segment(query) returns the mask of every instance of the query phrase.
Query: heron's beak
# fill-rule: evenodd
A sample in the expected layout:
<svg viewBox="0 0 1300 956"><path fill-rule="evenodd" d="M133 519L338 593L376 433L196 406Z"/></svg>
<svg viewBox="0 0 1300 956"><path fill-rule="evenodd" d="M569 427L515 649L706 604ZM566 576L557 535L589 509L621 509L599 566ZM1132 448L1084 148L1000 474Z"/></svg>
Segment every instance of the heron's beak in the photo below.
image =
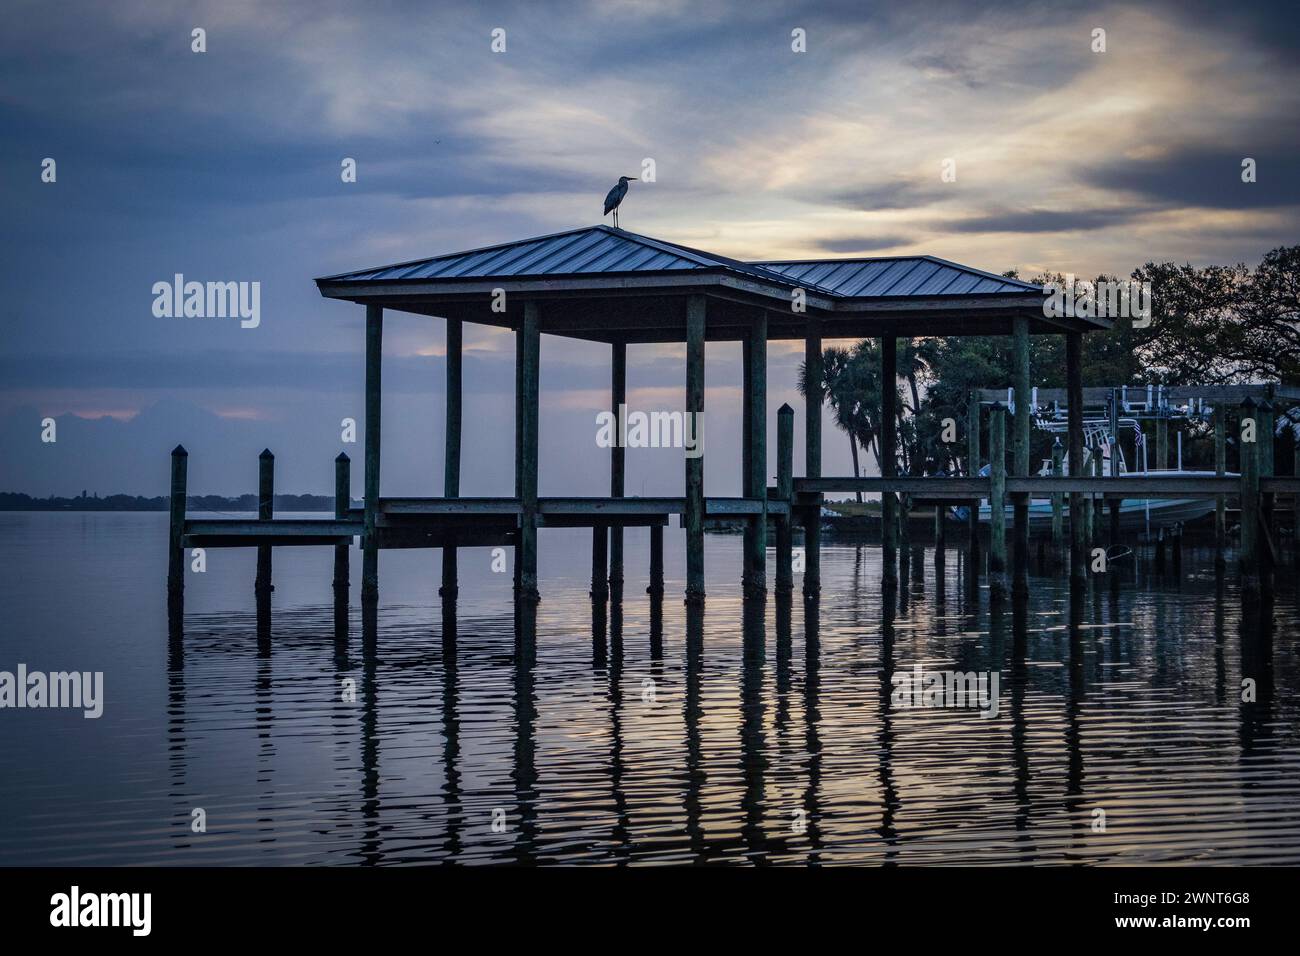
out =
<svg viewBox="0 0 1300 956"><path fill-rule="evenodd" d="M639 181L639 177L627 177L630 183L631 182L635 182Z"/></svg>

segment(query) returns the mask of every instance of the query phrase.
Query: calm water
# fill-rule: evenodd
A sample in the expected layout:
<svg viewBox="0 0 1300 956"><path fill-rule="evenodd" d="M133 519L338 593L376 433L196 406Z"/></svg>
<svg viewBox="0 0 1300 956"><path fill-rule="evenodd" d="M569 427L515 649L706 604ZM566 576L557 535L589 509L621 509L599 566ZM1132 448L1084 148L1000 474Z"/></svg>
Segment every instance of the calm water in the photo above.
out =
<svg viewBox="0 0 1300 956"><path fill-rule="evenodd" d="M684 574L681 531L666 532L668 591L659 635L644 594L648 535L629 531L627 601L596 641L588 592L589 532L543 531L536 653L516 653L510 574L493 573L488 550L462 551L454 656L447 653L436 552L384 552L377 629L367 641L355 592L347 644L335 641L329 548L277 550L270 642L259 645L253 594L255 555L249 550L209 551L206 574L189 574L183 654L169 652L165 608L165 514L0 514L0 669L105 671L105 716L88 721L77 711L0 710L0 864L388 864L451 861L829 863L1300 863L1300 668L1294 568L1283 568L1272 634L1255 618L1244 620L1234 575L1217 584L1208 552L1189 553L1180 580L1129 566L1118 594L1102 586L1069 611L1068 592L1053 579L1035 577L1028 609L990 614L986 590L970 601L959 550L948 551L943 581L936 581L932 551L919 552L891 626L884 623L878 548L829 545L823 552L824 596L816 613L785 612L769 597L762 650L744 648L739 537L708 537L709 600L702 625L689 625L680 598ZM1000 714L990 720L971 710L901 707L891 701L890 672L920 663L931 669L1001 672ZM1241 704L1242 672L1258 676L1258 703ZM190 832L193 809L206 811L207 833ZM356 702L342 700L346 681L355 681Z"/></svg>

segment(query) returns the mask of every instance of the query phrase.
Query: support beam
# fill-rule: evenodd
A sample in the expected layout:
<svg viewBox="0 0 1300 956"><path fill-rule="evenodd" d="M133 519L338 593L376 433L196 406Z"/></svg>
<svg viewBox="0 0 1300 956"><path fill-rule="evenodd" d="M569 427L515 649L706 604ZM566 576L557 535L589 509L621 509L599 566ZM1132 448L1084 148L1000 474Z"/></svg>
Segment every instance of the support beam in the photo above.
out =
<svg viewBox="0 0 1300 956"><path fill-rule="evenodd" d="M1004 598L1007 593L1007 567L1005 510L1006 498L1005 409L1001 403L994 403L990 410L989 431L991 485L990 496L990 528L989 581L991 598Z"/></svg>
<svg viewBox="0 0 1300 956"><path fill-rule="evenodd" d="M782 404L777 413L777 447L778 461L777 492L779 497L789 505L793 503L793 408L787 404ZM792 550L792 516L788 513L777 516L776 537L776 576L775 589L778 596L791 594L793 587Z"/></svg>
<svg viewBox="0 0 1300 956"><path fill-rule="evenodd" d="M535 301L524 302L522 319L516 333L516 360L520 384L518 402L520 413L516 426L520 456L517 462L517 496L520 500L519 539L517 560L518 576L518 597L525 602L536 602L539 597L537 577L539 370L540 349L539 306Z"/></svg>
<svg viewBox="0 0 1300 956"><path fill-rule="evenodd" d="M444 498L459 498L462 421L462 361L463 327L461 320L448 318L446 328L446 391L444 479ZM443 547L442 583L439 593L444 599L455 600L458 594L458 551L454 545Z"/></svg>
<svg viewBox="0 0 1300 956"><path fill-rule="evenodd" d="M766 593L767 498L766 402L767 312L761 310L753 321L748 340L748 384L743 400L747 410L748 429L743 439L749 453L745 457L748 469L745 479L745 497L764 502L764 510L748 523L745 536L745 556L744 593L752 598Z"/></svg>
<svg viewBox="0 0 1300 956"><path fill-rule="evenodd" d="M685 457L685 521L687 541L687 562L686 603L701 604L705 598L703 521L704 515L704 465L702 432L705 391L705 346L706 300L703 295L690 295L686 304L687 343L686 372L686 414L693 420L698 453Z"/></svg>
<svg viewBox="0 0 1300 956"><path fill-rule="evenodd" d="M1030 468L1030 435L1031 413L1029 322L1026 316L1016 316L1013 321L1013 380L1015 409L1013 439L1013 472L1016 476L1028 477ZM1014 521L1013 592L1016 597L1028 597L1029 544L1029 495L1016 493L1013 497Z"/></svg>
<svg viewBox="0 0 1300 956"><path fill-rule="evenodd" d="M1273 525L1275 498L1274 492L1261 490L1259 509L1260 514L1259 539L1259 568L1262 593L1267 597L1272 597L1274 589L1274 543L1276 536ZM1265 398L1257 409L1258 428L1257 432L1259 452L1258 457L1258 474L1260 479L1268 479L1274 476L1274 405Z"/></svg>
<svg viewBox="0 0 1300 956"><path fill-rule="evenodd" d="M608 553L609 529L604 525L598 524L593 527L591 579L590 595L593 601L602 604L609 599L609 591L607 579L608 567Z"/></svg>
<svg viewBox="0 0 1300 956"><path fill-rule="evenodd" d="M897 339L890 334L881 338L880 415L880 464L883 477L896 477ZM883 492L881 504L882 532L882 560L885 584L897 584L898 549L897 496L892 492Z"/></svg>
<svg viewBox="0 0 1300 956"><path fill-rule="evenodd" d="M620 525L612 525L609 530L609 557L608 580L610 600L617 604L622 602L624 581L624 528ZM616 421L622 421L621 408L626 405L626 379L627 345L620 341L611 346L611 402ZM620 439L611 446L611 497L620 498L625 494L625 450Z"/></svg>
<svg viewBox="0 0 1300 956"><path fill-rule="evenodd" d="M351 485L350 458L341 451L335 460L335 520L348 520L350 509ZM335 544L333 580L332 584L336 599L346 598L350 584L350 539Z"/></svg>
<svg viewBox="0 0 1300 956"><path fill-rule="evenodd" d="M821 325L818 319L809 319L805 339L805 478L820 478L822 473L821 450L822 440L823 367ZM819 494L805 514L805 556L803 582L804 599L816 599L820 593L820 515L822 498Z"/></svg>
<svg viewBox="0 0 1300 956"><path fill-rule="evenodd" d="M1084 439L1083 433L1082 332L1072 331L1066 333L1066 358L1068 437L1068 461L1070 477L1084 477L1083 457ZM1078 492L1070 492L1071 563L1070 576L1074 583L1086 582L1086 550L1087 530L1083 513L1083 495Z"/></svg>
<svg viewBox="0 0 1300 956"><path fill-rule="evenodd" d="M378 545L377 522L380 487L381 409L382 398L381 379L383 311L381 306L366 305L365 457L364 468L365 501L363 547L362 602L376 602L378 598Z"/></svg>
<svg viewBox="0 0 1300 956"><path fill-rule="evenodd" d="M662 599L665 590L664 581L664 545L663 526L658 524L650 526L650 543L649 584L646 591L651 597L653 603Z"/></svg>

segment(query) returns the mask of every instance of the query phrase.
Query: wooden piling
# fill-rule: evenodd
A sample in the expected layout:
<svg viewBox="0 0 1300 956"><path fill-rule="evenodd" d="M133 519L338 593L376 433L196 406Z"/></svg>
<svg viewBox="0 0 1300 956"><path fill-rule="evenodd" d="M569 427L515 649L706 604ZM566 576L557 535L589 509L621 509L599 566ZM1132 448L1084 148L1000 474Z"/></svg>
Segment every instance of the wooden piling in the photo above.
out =
<svg viewBox="0 0 1300 956"><path fill-rule="evenodd" d="M657 524L650 527L650 544L649 583L646 590L652 599L652 603L661 600L665 591L664 580L664 565L663 561L664 547L664 527Z"/></svg>
<svg viewBox="0 0 1300 956"><path fill-rule="evenodd" d="M1215 475L1222 478L1226 473L1226 439L1227 413L1224 404L1220 403L1215 406L1213 414ZM1216 566L1222 567L1225 563L1224 552L1227 538L1226 523L1226 495L1217 495L1215 499L1215 524Z"/></svg>
<svg viewBox="0 0 1300 956"><path fill-rule="evenodd" d="M1120 432L1119 423L1121 396L1119 389L1112 389L1109 402L1109 420L1110 476L1118 482L1122 479L1119 468L1120 456ZM1109 545L1112 550L1118 547L1120 539L1120 523L1122 499L1112 497L1109 501ZM1120 577L1107 569L1112 583L1118 583Z"/></svg>
<svg viewBox="0 0 1300 956"><path fill-rule="evenodd" d="M1029 319L1023 315L1013 318L1013 381L1015 406L1012 442L1014 475L1028 478L1030 471L1030 444L1031 404L1029 345ZM1013 498L1014 521L1013 592L1017 597L1026 597L1028 593L1029 545L1029 515L1030 495L1018 492Z"/></svg>
<svg viewBox="0 0 1300 956"><path fill-rule="evenodd" d="M996 598L1006 597L1007 589L1006 521L1005 516L1006 492L1005 418L1006 408L1001 402L991 405L989 421L990 467L991 476L990 499L990 536L989 569L990 596Z"/></svg>
<svg viewBox="0 0 1300 956"><path fill-rule="evenodd" d="M704 538L703 524L704 508L703 480L704 476L703 441L695 451L685 457L685 520L687 543L687 564L686 603L699 605L705 598ZM700 295L690 295L686 302L687 347L686 370L686 414L694 418L696 439L701 438L705 395L705 346L706 298Z"/></svg>
<svg viewBox="0 0 1300 956"><path fill-rule="evenodd" d="M351 480L350 475L350 458L341 451L335 460L335 519L345 520L349 517ZM349 541L334 544L334 569L332 586L336 597L346 596L350 585L350 570Z"/></svg>
<svg viewBox="0 0 1300 956"><path fill-rule="evenodd" d="M381 372L383 308L375 305L366 305L365 457L364 468L365 502L363 547L362 601L374 603L378 601L378 549L377 520L380 483L381 391Z"/></svg>
<svg viewBox="0 0 1300 956"><path fill-rule="evenodd" d="M520 454L517 464L517 494L520 500L519 539L517 560L518 574L518 597L525 602L536 602L539 597L537 575L539 370L540 347L539 306L532 300L524 303L522 319L516 331L517 366L519 373L519 404L520 414L516 429Z"/></svg>
<svg viewBox="0 0 1300 956"><path fill-rule="evenodd" d="M608 588L611 601L617 604L622 602L624 582L624 529L622 525L612 525L609 529L609 551ZM611 406L616 421L621 421L620 407L626 405L627 346L625 342L615 342L611 348ZM611 496L617 498L625 497L625 449L620 438L611 448Z"/></svg>
<svg viewBox="0 0 1300 956"><path fill-rule="evenodd" d="M1066 333L1066 357L1068 436L1068 457L1070 477L1083 477L1084 438L1083 430L1082 345L1082 332L1072 331ZM1087 526L1083 519L1083 494L1073 490L1070 495L1071 566L1070 579L1078 585L1086 581Z"/></svg>
<svg viewBox="0 0 1300 956"><path fill-rule="evenodd" d="M809 318L805 340L805 478L821 478L821 456L823 385L823 367L821 325L819 320ZM817 494L814 501L806 511L804 525L805 529L803 591L805 599L816 598L820 592L820 542L821 520L820 516L822 496Z"/></svg>
<svg viewBox="0 0 1300 956"><path fill-rule="evenodd" d="M764 505L748 524L745 560L744 591L750 598L766 593L767 516L766 511L767 484L766 423L766 366L768 321L766 311L760 311L753 321L748 338L749 386L743 399L748 411L748 430L743 440L749 451L746 460L748 467L745 496L759 500Z"/></svg>
<svg viewBox="0 0 1300 956"><path fill-rule="evenodd" d="M967 415L967 477L978 477L981 467L981 427L979 394L977 390L971 390L968 396ZM973 499L968 504L968 558L973 580L978 578L979 558L979 512L981 503L980 499Z"/></svg>
<svg viewBox="0 0 1300 956"><path fill-rule="evenodd" d="M880 412L880 461L882 477L891 478L896 476L896 412L897 390L897 340L892 334L881 337ZM897 499L894 492L884 491L881 498L882 558L885 585L897 584L898 545Z"/></svg>
<svg viewBox="0 0 1300 956"><path fill-rule="evenodd" d="M777 411L777 453L778 461L777 494L789 506L793 506L793 408L784 402ZM787 513L776 517L776 571L775 590L778 596L790 594L793 589L792 550L792 513Z"/></svg>
<svg viewBox="0 0 1300 956"><path fill-rule="evenodd" d="M1155 449L1156 464L1154 469L1163 471L1168 469L1168 421L1165 410L1163 406L1158 409L1155 425L1156 434Z"/></svg>
<svg viewBox="0 0 1300 956"><path fill-rule="evenodd" d="M1064 494L1059 492L1054 492L1051 497L1052 515L1051 533L1052 553L1052 562L1058 566L1063 564L1065 556L1064 543ZM1058 436L1053 443L1051 473L1053 477L1062 477L1064 468L1064 448Z"/></svg>
<svg viewBox="0 0 1300 956"><path fill-rule="evenodd" d="M169 506L170 520L168 573L168 599L178 599L183 595L185 566L184 541L184 529L186 510L188 451L179 443L171 452L171 473Z"/></svg>
<svg viewBox="0 0 1300 956"><path fill-rule="evenodd" d="M1258 544L1260 580L1262 593L1266 596L1273 595L1274 577L1274 542L1276 538L1274 522L1275 494L1260 490ZM1257 408L1258 469L1260 479L1273 477L1275 472L1274 459L1274 405L1266 398Z"/></svg>
<svg viewBox="0 0 1300 956"><path fill-rule="evenodd" d="M1258 595L1260 587L1259 566L1259 512L1260 504L1259 481L1259 434L1256 403L1249 397L1242 403L1241 420L1243 425L1250 421L1255 430L1255 441L1240 441L1240 471L1241 475L1239 565L1242 593Z"/></svg>
<svg viewBox="0 0 1300 956"><path fill-rule="evenodd" d="M592 550L591 583L589 594L594 602L603 603L609 599L609 590L607 574L608 570L608 554L609 530L605 525L598 524L593 527Z"/></svg>
<svg viewBox="0 0 1300 956"><path fill-rule="evenodd" d="M273 519L274 484L274 456L269 449L264 449L259 458L258 520L268 522ZM264 597L269 596L272 589L272 547L268 545L259 545L257 549L257 568L255 582L255 594Z"/></svg>
<svg viewBox="0 0 1300 956"><path fill-rule="evenodd" d="M462 366L463 322L458 319L446 319L446 386L444 480L443 495L447 498L459 498L462 421ZM458 550L454 543L443 547L442 564L442 582L439 593L442 598L453 601L458 597Z"/></svg>

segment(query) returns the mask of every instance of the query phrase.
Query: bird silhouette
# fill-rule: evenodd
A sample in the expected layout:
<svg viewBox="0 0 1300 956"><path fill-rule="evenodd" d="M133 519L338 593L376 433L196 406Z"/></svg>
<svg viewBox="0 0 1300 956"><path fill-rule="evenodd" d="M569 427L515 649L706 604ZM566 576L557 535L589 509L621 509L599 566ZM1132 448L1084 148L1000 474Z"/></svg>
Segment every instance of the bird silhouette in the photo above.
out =
<svg viewBox="0 0 1300 956"><path fill-rule="evenodd" d="M629 183L637 180L638 177L620 176L618 182L608 193L605 199L603 215L608 215L613 211L613 222L614 228L619 228L618 221L618 208L626 195Z"/></svg>

